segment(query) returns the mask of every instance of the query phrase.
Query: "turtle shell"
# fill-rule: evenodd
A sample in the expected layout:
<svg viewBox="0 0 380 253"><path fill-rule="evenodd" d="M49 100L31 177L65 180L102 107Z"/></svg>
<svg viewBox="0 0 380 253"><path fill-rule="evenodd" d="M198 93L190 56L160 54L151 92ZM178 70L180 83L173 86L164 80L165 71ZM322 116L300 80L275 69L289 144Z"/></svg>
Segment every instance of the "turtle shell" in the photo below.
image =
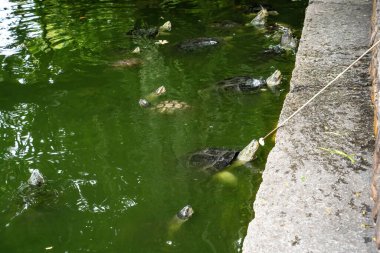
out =
<svg viewBox="0 0 380 253"><path fill-rule="evenodd" d="M142 60L138 58L127 58L129 59L120 60L113 63L112 64L113 67L118 68L125 68L134 67L142 64Z"/></svg>
<svg viewBox="0 0 380 253"><path fill-rule="evenodd" d="M175 110L179 110L188 108L190 106L186 103L181 101L175 100L165 100L156 105L153 109L159 112L164 113L171 113L175 111Z"/></svg>
<svg viewBox="0 0 380 253"><path fill-rule="evenodd" d="M131 35L137 37L142 37L153 38L157 36L159 31L158 27L153 27L149 28L134 28L126 33L128 34L126 35Z"/></svg>
<svg viewBox="0 0 380 253"><path fill-rule="evenodd" d="M238 23L230 20L223 20L221 21L216 21L210 24L210 26L214 28L227 29L234 28L240 26L242 26Z"/></svg>
<svg viewBox="0 0 380 253"><path fill-rule="evenodd" d="M202 150L189 155L188 162L188 167L198 168L212 172L216 172L221 170L230 165L238 155L239 151L235 150L228 149L222 148L208 148L203 150Z"/></svg>
<svg viewBox="0 0 380 253"><path fill-rule="evenodd" d="M190 39L185 41L180 44L179 43L179 48L184 51L193 51L205 48L213 47L219 45L221 40L214 38L201 37L201 38Z"/></svg>
<svg viewBox="0 0 380 253"><path fill-rule="evenodd" d="M259 89L263 86L265 85L265 80L260 79L256 79L248 76L238 76L236 77L228 78L221 81L217 83L218 89L221 90L227 91L246 92L251 92L255 91Z"/></svg>

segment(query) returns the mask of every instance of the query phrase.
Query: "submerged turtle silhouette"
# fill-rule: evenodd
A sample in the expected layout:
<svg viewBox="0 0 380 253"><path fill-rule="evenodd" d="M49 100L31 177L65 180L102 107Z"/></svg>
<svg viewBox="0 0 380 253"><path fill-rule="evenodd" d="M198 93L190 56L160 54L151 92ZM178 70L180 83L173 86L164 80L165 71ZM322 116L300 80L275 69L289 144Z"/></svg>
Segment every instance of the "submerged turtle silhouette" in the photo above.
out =
<svg viewBox="0 0 380 253"><path fill-rule="evenodd" d="M140 27L141 28L135 27L126 33L129 35L136 37L140 37L153 38L155 37L161 32L171 31L171 28L172 26L170 21L166 21L162 26L158 27L146 27L148 28Z"/></svg>
<svg viewBox="0 0 380 253"><path fill-rule="evenodd" d="M138 58L132 57L133 58L129 58L117 61L112 63L111 66L115 68L129 68L141 65L143 62L142 60Z"/></svg>
<svg viewBox="0 0 380 253"><path fill-rule="evenodd" d="M195 38L183 41L182 43L178 44L178 47L180 50L189 52L207 48L218 46L222 41L222 40L218 38L206 37L202 37L198 38Z"/></svg>
<svg viewBox="0 0 380 253"><path fill-rule="evenodd" d="M219 20L221 21L216 21L212 22L209 26L214 28L225 29L229 29L238 27L243 26L239 23L231 20Z"/></svg>

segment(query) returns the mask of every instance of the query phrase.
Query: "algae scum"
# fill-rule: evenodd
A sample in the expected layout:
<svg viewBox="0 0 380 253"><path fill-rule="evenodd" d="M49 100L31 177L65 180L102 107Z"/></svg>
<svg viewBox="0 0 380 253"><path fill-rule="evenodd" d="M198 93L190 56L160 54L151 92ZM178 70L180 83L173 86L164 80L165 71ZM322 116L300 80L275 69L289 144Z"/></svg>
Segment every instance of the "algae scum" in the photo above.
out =
<svg viewBox="0 0 380 253"><path fill-rule="evenodd" d="M184 158L188 153L210 147L243 148L253 138L261 137L275 126L289 85L290 74L294 65L294 53L264 53L270 46L280 43L275 31L265 28L245 26L252 18L248 12L257 11L256 5L248 1L114 1L2 0L0 4L0 137L0 252L240 252L249 221L253 218L252 203L261 179L261 172L273 141L267 141L267 145L259 151L257 160L229 170L236 179L238 184L223 184L210 173L185 167ZM266 88L251 94L216 92L212 89L220 80L236 76L267 77L279 68L284 78L278 89L273 91ZM264 7L278 11L279 15L268 17L268 24L279 22L291 28L299 38L306 1L277 1L261 1ZM186 102L189 108L166 114L140 107L137 101L164 84L168 92L156 101L173 100ZM223 40L218 46L198 51L184 52L177 46L182 41L200 37L213 37ZM155 39L126 35L134 27L157 27L169 20L172 25L171 31L161 32ZM185 223L173 229L170 223L176 213L188 203L194 208L194 215ZM45 177L45 183L40 187L32 187L27 184L31 169L39 169ZM137 46L141 49L139 54L131 53Z"/></svg>

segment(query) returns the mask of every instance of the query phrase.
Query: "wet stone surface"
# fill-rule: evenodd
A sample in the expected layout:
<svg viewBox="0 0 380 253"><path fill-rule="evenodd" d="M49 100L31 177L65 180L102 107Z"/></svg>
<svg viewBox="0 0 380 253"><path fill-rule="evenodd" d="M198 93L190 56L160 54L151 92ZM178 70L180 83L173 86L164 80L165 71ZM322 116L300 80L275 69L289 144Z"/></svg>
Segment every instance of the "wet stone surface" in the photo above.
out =
<svg viewBox="0 0 380 253"><path fill-rule="evenodd" d="M377 252L373 242L374 230L371 218L370 182L372 158L374 144L373 129L373 111L370 98L370 81L368 71L370 58L368 56L347 73L303 111L277 132L276 143L268 158L261 185L254 204L255 217L248 229L242 252ZM280 118L281 122L310 98L368 48L370 37L371 0L349 1L335 0L333 1L310 1L306 14L304 26L290 88Z"/></svg>

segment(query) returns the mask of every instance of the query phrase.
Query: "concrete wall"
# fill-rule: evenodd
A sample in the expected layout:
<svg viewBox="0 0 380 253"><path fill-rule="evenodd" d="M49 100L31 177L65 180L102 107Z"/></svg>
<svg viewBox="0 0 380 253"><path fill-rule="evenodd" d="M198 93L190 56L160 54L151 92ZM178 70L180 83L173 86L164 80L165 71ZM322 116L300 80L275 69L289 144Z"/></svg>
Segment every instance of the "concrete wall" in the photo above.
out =
<svg viewBox="0 0 380 253"><path fill-rule="evenodd" d="M375 139L373 133L373 107L371 103L371 83L369 74L370 54L341 78L309 106L286 125L278 130L275 146L269 155L262 182L254 204L255 217L249 226L243 249L244 253L276 252L306 253L304 252L377 252L374 240L374 225L371 210L373 203L370 197L371 180ZM310 0L306 13L303 31L297 55L295 68L292 75L290 91L286 98L280 118L280 123L349 65L369 47L371 38L371 24L372 0ZM380 177L374 177L373 182L377 182ZM376 190L379 184L373 184Z"/></svg>
<svg viewBox="0 0 380 253"><path fill-rule="evenodd" d="M380 114L379 107L380 109L379 92L379 66L380 56L378 47L376 47L372 54L372 58L371 62L370 71L372 82L372 92L371 96L374 107L374 132L376 139L373 167L373 172L371 184L371 197L374 202L372 213L375 224L375 237L377 248L380 248L380 211L380 198L379 194L380 184L380 153L379 118ZM379 0L373 0L373 12L371 22L372 33L371 36L371 42L374 43L380 39L379 28L380 9L380 5Z"/></svg>

